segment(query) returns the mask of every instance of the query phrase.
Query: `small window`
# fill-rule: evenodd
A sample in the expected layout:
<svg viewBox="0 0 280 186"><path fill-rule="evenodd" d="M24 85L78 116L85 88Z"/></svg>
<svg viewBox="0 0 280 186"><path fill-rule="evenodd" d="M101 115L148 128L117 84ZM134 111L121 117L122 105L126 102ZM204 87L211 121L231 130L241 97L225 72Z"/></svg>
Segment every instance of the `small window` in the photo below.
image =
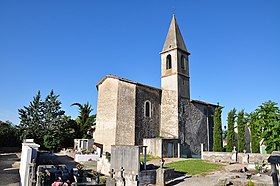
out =
<svg viewBox="0 0 280 186"><path fill-rule="evenodd" d="M182 54L181 59L181 68L184 69L185 69L185 58Z"/></svg>
<svg viewBox="0 0 280 186"><path fill-rule="evenodd" d="M151 117L151 102L147 100L146 102L145 100L144 107L144 113L145 117Z"/></svg>
<svg viewBox="0 0 280 186"><path fill-rule="evenodd" d="M169 55L171 54L167 55L166 60L166 69L171 69L172 67L171 55Z"/></svg>

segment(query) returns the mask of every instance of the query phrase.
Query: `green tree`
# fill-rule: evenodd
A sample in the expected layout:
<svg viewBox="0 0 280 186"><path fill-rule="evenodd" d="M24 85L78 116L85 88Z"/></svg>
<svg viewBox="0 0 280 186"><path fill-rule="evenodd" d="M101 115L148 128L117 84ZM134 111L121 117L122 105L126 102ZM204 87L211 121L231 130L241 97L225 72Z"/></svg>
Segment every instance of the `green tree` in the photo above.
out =
<svg viewBox="0 0 280 186"><path fill-rule="evenodd" d="M228 124L227 139L227 147L226 151L228 152L232 152L233 149L235 145L235 137L234 126L236 118L236 110L235 108L231 110L228 114L227 120Z"/></svg>
<svg viewBox="0 0 280 186"><path fill-rule="evenodd" d="M43 120L45 132L44 139L44 146L51 150L57 150L57 149L62 147L63 146L62 142L64 141L63 138L67 138L67 132L68 132L67 128L68 120L69 118L65 116L64 112L61 108L61 103L58 99L59 95L55 95L53 90L52 89L48 96L46 97L44 103L43 101L44 113L44 120Z"/></svg>
<svg viewBox="0 0 280 186"><path fill-rule="evenodd" d="M279 108L276 103L271 101L267 101L260 106L255 110L255 112L257 116L257 120L255 124L259 134L261 140L262 139L263 139L266 146L266 150L269 154L270 152L280 150L280 135L279 137L280 131L280 112Z"/></svg>
<svg viewBox="0 0 280 186"><path fill-rule="evenodd" d="M41 99L41 95L39 90L37 94L34 98L33 96L33 101L30 102L29 106L25 106L21 109L18 110L19 114L20 123L19 128L20 126L21 141L22 139L33 138L37 143L42 144L43 142L43 136L44 132L43 119L44 112L43 111L43 103Z"/></svg>
<svg viewBox="0 0 280 186"><path fill-rule="evenodd" d="M44 132L51 131L49 130L54 130L59 127L57 126L65 125L65 114L64 116L65 111L61 110L61 103L58 99L59 95L55 95L53 90L51 90L49 94L45 99L45 100L43 103L44 118L42 122L43 124Z"/></svg>
<svg viewBox="0 0 280 186"><path fill-rule="evenodd" d="M32 138L43 147L49 148L51 150L55 150L63 146L62 142L67 140L63 139L68 137L66 133L68 128L69 117L65 116L64 112L61 108L61 103L58 99L59 95L55 95L52 89L48 96L42 102L40 91L38 93L33 99L29 106L19 109L20 121L21 137L24 139L28 138Z"/></svg>
<svg viewBox="0 0 280 186"><path fill-rule="evenodd" d="M255 112L251 112L253 113L248 114L248 125L250 129L250 135L251 149L252 153L259 153L260 147L260 135L259 131L261 130L259 122L257 113Z"/></svg>
<svg viewBox="0 0 280 186"><path fill-rule="evenodd" d="M83 138L89 138L93 137L88 135L88 131L90 130L93 125L95 121L96 115L90 115L93 109L91 107L88 102L83 105L79 103L74 103L70 106L78 106L79 108L79 115L77 119L76 118L77 125L78 123L78 127L79 135L76 137Z"/></svg>
<svg viewBox="0 0 280 186"><path fill-rule="evenodd" d="M214 121L213 138L213 151L217 152L221 152L223 150L222 139L222 124L221 119L222 107L218 106L215 110L214 115Z"/></svg>
<svg viewBox="0 0 280 186"><path fill-rule="evenodd" d="M246 143L245 128L246 122L244 114L244 110L240 110L242 111L238 112L237 118L237 122L238 136L238 152L244 152L242 151L246 150Z"/></svg>
<svg viewBox="0 0 280 186"><path fill-rule="evenodd" d="M18 127L13 124L12 123L8 121L4 122L5 121L0 121L0 147L18 147L22 144L21 143L19 136L19 131Z"/></svg>

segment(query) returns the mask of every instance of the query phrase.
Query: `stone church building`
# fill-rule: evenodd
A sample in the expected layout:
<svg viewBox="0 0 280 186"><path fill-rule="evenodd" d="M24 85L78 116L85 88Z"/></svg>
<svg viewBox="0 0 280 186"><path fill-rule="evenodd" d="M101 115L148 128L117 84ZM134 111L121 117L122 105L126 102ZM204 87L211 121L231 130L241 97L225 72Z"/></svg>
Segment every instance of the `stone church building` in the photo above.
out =
<svg viewBox="0 0 280 186"><path fill-rule="evenodd" d="M153 151L160 151L163 157L188 157L200 154L201 143L203 143L205 150L212 150L213 142L213 116L216 105L201 101L190 99L189 53L187 49L177 23L175 16L173 16L163 48L160 54L161 58L161 88L152 87L130 80L110 75L105 76L97 85L98 95L96 126L94 137L95 142L103 145L103 151L111 151L111 145L143 145L143 141L155 148Z"/></svg>

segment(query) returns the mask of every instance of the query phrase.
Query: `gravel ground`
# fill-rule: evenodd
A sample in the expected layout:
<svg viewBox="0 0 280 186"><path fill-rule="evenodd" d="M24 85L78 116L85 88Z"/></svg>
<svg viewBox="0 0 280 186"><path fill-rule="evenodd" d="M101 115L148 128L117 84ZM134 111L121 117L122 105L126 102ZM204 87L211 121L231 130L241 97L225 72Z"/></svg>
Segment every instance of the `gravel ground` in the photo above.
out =
<svg viewBox="0 0 280 186"><path fill-rule="evenodd" d="M243 186L247 185L249 180L247 179L245 174L238 171L247 165L237 164L233 164L231 165L226 165L223 170L212 172L206 175L190 176L186 175L173 180L168 184L166 185L171 186L175 185L178 186L218 186L222 185L223 182L227 182L227 184L230 180L234 185ZM273 186L272 180L271 176L267 175L262 175L261 177L254 175L252 177L252 182L253 180L255 186L261 185L262 186Z"/></svg>
<svg viewBox="0 0 280 186"><path fill-rule="evenodd" d="M19 161L20 161L18 153L1 153L0 156L0 186L19 186L20 179L19 174Z"/></svg>
<svg viewBox="0 0 280 186"><path fill-rule="evenodd" d="M233 164L231 165L226 165L223 170L213 172L206 175L192 176L185 175L169 182L167 185L170 186L176 185L177 186L215 186L225 180L229 181L230 180L236 185L245 185L248 181L243 173L237 172L246 165L239 164ZM0 186L19 186L20 177L19 176L19 164L20 158L19 160L20 154L18 153L0 153ZM65 164L70 167L75 167L76 163L72 159L57 153L58 156L43 154L56 163L61 163ZM271 177L267 175L263 175L260 177L253 175L252 179L256 186L258 185L267 186L273 185ZM166 159L165 163L176 161L185 160L179 158L177 159ZM148 162L149 163L159 164L159 160L156 160Z"/></svg>

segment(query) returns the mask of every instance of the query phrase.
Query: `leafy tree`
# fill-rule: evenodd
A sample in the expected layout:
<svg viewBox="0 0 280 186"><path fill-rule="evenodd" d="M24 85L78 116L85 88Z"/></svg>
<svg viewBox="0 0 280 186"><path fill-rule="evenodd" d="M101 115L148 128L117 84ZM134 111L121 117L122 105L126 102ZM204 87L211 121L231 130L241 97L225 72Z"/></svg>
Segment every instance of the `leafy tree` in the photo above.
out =
<svg viewBox="0 0 280 186"><path fill-rule="evenodd" d="M258 134L260 137L260 139L263 139L266 146L266 150L269 154L270 152L280 150L280 135L279 137L280 131L280 112L279 108L276 103L271 101L267 101L260 106L255 110L255 114L257 115L257 120L255 123L256 129L258 130Z"/></svg>
<svg viewBox="0 0 280 186"><path fill-rule="evenodd" d="M213 139L213 151L217 152L221 152L223 150L222 139L222 124L221 120L222 106L221 108L220 106L216 108L214 114L214 122Z"/></svg>
<svg viewBox="0 0 280 186"><path fill-rule="evenodd" d="M77 137L81 138L88 138L92 137L88 135L88 131L90 130L92 126L95 121L96 115L90 115L93 109L91 107L88 102L83 105L79 103L74 103L70 106L78 106L79 108L79 112L80 114L76 120L78 127L78 129L79 133Z"/></svg>
<svg viewBox="0 0 280 186"><path fill-rule="evenodd" d="M232 152L233 149L235 145L235 136L234 127L236 116L236 110L235 108L231 110L228 114L227 120L228 124L227 139L227 147L226 151L228 152Z"/></svg>
<svg viewBox="0 0 280 186"><path fill-rule="evenodd" d="M18 127L13 124L12 123L8 121L4 122L5 121L0 121L0 147L16 147L20 146L21 142L19 136L19 131Z"/></svg>
<svg viewBox="0 0 280 186"><path fill-rule="evenodd" d="M244 152L242 151L246 150L246 144L245 127L246 123L244 115L244 110L240 110L242 111L238 112L237 121L238 137L238 151L240 152Z"/></svg>

